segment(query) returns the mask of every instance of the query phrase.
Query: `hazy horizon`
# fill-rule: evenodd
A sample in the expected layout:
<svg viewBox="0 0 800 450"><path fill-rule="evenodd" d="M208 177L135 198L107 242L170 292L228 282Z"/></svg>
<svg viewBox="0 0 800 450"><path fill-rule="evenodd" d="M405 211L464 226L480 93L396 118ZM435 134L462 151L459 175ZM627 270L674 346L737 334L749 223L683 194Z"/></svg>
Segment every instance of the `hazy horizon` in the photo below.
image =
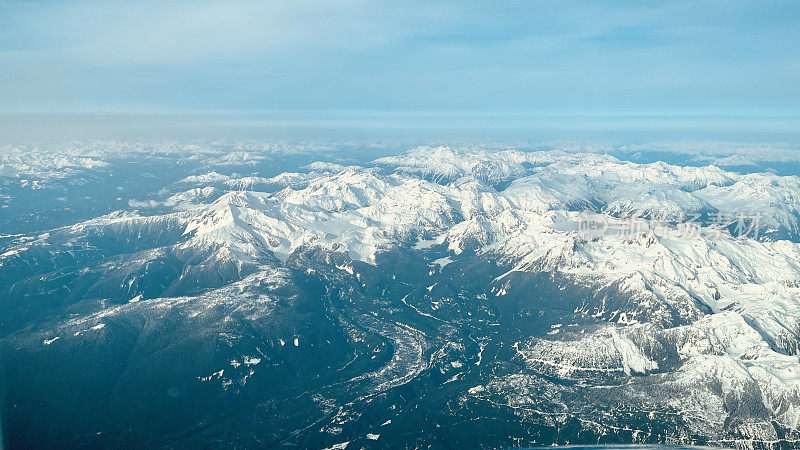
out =
<svg viewBox="0 0 800 450"><path fill-rule="evenodd" d="M229 139L284 140L321 140L326 141L349 140L394 140L413 143L431 143L473 141L514 141L535 142L561 140L618 144L641 144L655 142L722 142L779 144L793 149L800 148L800 116L741 115L631 114L544 114L522 113L398 111L264 111L260 112L220 112L102 114L82 113L78 114L0 113L0 144L12 144L76 140L144 140L173 139L206 140Z"/></svg>
<svg viewBox="0 0 800 450"><path fill-rule="evenodd" d="M207 1L195 4L144 1L136 4L82 0L32 2L14 0L0 2L0 113L121 113L148 114L229 111L246 114L264 111L426 111L432 114L462 111L483 114L549 114L724 116L798 117L800 90L800 5L786 1L686 1L643 5L624 1L596 3L583 1L543 2L513 1L499 5L476 2L416 2L393 4L362 0L326 2L269 2L263 3Z"/></svg>
<svg viewBox="0 0 800 450"><path fill-rule="evenodd" d="M144 1L135 4L81 0L33 2L11 0L0 3L0 142L11 143L38 140L101 139L396 139L420 141L463 139L540 141L557 139L636 143L659 141L711 141L777 143L792 147L800 145L800 6L788 1L686 1L644 5L623 1L598 3L582 1L545 2L511 1L500 5L477 2L416 2L393 4L363 0L324 2L224 2L212 0L195 4Z"/></svg>

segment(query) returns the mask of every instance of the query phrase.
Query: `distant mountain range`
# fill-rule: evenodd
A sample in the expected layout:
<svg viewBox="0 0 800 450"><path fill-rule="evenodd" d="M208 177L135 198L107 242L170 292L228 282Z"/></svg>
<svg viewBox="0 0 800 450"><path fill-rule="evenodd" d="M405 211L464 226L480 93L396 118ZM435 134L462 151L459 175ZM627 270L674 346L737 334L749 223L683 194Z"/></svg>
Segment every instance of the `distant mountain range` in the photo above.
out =
<svg viewBox="0 0 800 450"><path fill-rule="evenodd" d="M752 154L678 157L678 152L623 148L592 152L479 147L359 147L234 144L215 146L77 144L59 152L8 152L0 162L0 220L9 231L0 236L0 333L5 441L10 449L64 446L390 448L486 448L576 444L654 443L776 449L800 447L800 177L791 174L797 162L762 160ZM587 220L597 220L602 229L581 229Z"/></svg>

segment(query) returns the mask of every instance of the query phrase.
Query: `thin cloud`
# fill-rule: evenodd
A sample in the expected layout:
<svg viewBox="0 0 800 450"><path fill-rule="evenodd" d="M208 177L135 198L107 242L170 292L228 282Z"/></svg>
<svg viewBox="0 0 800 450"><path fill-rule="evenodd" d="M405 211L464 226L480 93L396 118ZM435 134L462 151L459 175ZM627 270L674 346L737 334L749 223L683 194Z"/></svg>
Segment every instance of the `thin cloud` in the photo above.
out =
<svg viewBox="0 0 800 450"><path fill-rule="evenodd" d="M0 93L6 110L119 110L148 108L156 110L350 109L411 110L586 110L629 111L718 109L723 110L796 110L800 89L800 48L800 5L776 1L679 1L654 5L634 2L544 1L474 2L383 2L366 0L292 1L107 2L96 0L69 0L62 2L7 1L0 4Z"/></svg>

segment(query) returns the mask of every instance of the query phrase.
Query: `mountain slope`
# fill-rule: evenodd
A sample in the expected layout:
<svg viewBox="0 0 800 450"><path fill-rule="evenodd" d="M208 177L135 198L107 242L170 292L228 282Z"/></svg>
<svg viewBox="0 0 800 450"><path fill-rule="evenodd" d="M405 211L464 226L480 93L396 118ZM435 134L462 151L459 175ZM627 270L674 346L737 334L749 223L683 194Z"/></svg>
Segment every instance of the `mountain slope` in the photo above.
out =
<svg viewBox="0 0 800 450"><path fill-rule="evenodd" d="M137 443L150 446L227 445L330 447L336 445L487 447L579 443L686 443L761 448L792 448L800 438L800 266L798 177L760 173L741 174L712 167L687 167L660 163L636 164L597 154L422 147L360 165L323 161L275 177L199 172L164 186L160 201L131 203L129 209L41 233L8 237L0 255L3 359L9 394L12 443L45 447L68 435L72 445ZM80 420L60 419L39 442L32 431L44 425L37 412L47 407L64 415L75 398L53 392L86 392L98 387L85 403L92 412ZM161 408L168 416L156 427L144 411ZM47 382L57 370L67 373L59 383ZM581 230L587 221L597 221L601 229ZM178 431L164 437L165 426Z"/></svg>

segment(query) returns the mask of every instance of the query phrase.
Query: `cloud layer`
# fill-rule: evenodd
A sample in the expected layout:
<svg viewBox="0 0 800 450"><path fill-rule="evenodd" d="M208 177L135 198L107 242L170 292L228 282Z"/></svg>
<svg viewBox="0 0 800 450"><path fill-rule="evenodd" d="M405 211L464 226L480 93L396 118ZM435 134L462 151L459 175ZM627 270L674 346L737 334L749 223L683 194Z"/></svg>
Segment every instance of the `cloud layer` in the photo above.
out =
<svg viewBox="0 0 800 450"><path fill-rule="evenodd" d="M789 1L679 1L660 4L632 2L544 1L478 2L275 1L118 2L79 0L30 2L0 0L0 93L5 111L196 111L293 109L487 111L677 113L796 114L800 90L800 5Z"/></svg>

